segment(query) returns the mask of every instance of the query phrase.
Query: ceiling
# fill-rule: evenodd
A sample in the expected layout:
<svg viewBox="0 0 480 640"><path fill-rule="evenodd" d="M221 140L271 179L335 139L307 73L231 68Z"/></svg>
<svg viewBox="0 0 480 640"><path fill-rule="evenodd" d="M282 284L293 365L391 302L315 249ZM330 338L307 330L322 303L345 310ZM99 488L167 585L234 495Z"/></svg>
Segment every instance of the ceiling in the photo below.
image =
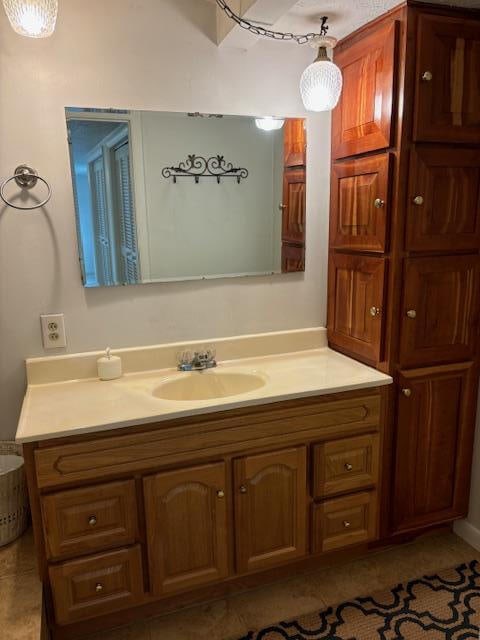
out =
<svg viewBox="0 0 480 640"><path fill-rule="evenodd" d="M329 15L330 30L329 34L339 39L351 33L364 24L375 18L401 3L401 0L299 0L295 2L285 3L291 7L278 19L278 12L274 20L269 22L270 28L277 30L298 33L306 33L318 30L319 18L324 15ZM238 11L240 6L250 7L246 15L248 19L265 21L265 5L268 4L267 0L231 0L230 4L233 9ZM434 4L463 6L470 8L480 8L480 0L428 0Z"/></svg>

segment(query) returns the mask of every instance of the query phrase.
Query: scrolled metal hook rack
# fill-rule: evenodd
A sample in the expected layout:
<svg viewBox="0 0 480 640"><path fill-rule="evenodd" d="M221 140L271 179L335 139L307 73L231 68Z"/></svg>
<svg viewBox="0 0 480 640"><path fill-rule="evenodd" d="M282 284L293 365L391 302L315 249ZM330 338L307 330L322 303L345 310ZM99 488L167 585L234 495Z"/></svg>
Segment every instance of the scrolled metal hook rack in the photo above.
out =
<svg viewBox="0 0 480 640"><path fill-rule="evenodd" d="M0 199L8 206L19 210L23 210L27 211L37 209L42 207L48 203L52 194L52 190L50 185L47 180L40 176L36 170L25 164L23 164L16 167L14 175L4 180L0 186ZM21 206L14 203L5 196L5 189L10 182L14 181L22 189L30 190L36 186L39 180L47 187L47 196L40 202L31 206Z"/></svg>
<svg viewBox="0 0 480 640"><path fill-rule="evenodd" d="M171 166L163 168L162 175L165 179L172 178L175 185L178 178L193 178L198 185L200 179L209 178L214 178L219 185L222 179L227 178L235 178L239 185L242 179L246 179L249 175L249 171L245 168L241 167L235 167L232 163L225 160L224 156L218 155L207 158L193 154L188 156L186 161L180 162L178 166Z"/></svg>

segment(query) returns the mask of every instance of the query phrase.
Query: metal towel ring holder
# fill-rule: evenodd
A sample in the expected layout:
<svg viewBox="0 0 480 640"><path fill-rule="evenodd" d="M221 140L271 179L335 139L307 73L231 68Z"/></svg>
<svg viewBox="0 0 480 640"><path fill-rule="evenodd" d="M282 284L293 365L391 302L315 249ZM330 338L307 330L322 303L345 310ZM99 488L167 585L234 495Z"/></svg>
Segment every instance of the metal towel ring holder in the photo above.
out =
<svg viewBox="0 0 480 640"><path fill-rule="evenodd" d="M51 188L48 182L33 169L27 165L23 164L18 166L15 170L14 175L4 181L0 187L0 197L6 205L7 205L18 210L33 210L42 207L49 202L52 194ZM29 190L36 186L39 180L47 187L47 194L44 200L41 202L32 206L20 206L13 203L4 195L5 187L13 180L20 188Z"/></svg>

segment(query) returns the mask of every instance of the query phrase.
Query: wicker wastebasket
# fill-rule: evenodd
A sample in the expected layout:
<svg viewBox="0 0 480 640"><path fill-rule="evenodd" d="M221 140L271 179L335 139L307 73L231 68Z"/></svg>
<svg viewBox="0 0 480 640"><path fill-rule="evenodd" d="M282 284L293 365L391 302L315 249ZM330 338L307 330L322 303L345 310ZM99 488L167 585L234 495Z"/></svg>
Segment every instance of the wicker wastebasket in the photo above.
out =
<svg viewBox="0 0 480 640"><path fill-rule="evenodd" d="M20 447L12 442L0 441L0 546L6 545L20 536L27 527L29 511L27 490L24 469L24 463Z"/></svg>

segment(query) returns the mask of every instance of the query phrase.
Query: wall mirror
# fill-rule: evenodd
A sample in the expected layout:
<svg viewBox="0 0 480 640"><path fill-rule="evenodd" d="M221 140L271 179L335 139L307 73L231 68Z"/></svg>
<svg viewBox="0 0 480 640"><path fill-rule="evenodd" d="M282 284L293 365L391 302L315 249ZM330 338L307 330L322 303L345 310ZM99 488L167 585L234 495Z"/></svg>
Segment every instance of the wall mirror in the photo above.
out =
<svg viewBox="0 0 480 640"><path fill-rule="evenodd" d="M111 110L71 107L66 112L79 249L84 285L91 287L284 273L304 270L305 252L306 131L304 119L258 118L232 115Z"/></svg>

